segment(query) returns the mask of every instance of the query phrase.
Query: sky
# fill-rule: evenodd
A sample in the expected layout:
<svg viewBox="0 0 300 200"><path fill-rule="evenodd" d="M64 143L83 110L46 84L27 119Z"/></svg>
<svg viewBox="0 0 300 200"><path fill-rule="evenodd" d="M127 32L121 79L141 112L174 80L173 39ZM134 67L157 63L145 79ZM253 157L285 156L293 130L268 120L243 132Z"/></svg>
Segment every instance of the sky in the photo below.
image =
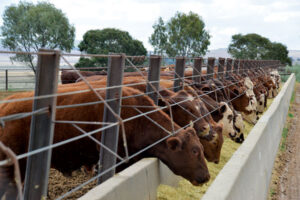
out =
<svg viewBox="0 0 300 200"><path fill-rule="evenodd" d="M149 50L153 49L148 40L149 36L153 33L153 25L161 16L165 22L175 15L176 11L187 13L190 11L194 12L201 16L205 23L205 28L211 35L211 43L209 49L227 48L231 40L232 34L239 34L256 33L268 38L274 42L280 42L286 45L289 50L300 50L300 0L83 0L47 0L51 3L63 11L68 18L70 23L74 25L76 29L76 40L81 41L83 34L87 31L92 29L117 28L129 32L133 38L137 39L142 41L145 47ZM19 0L0 0L0 26L3 24L2 16L6 7L12 4L18 4ZM36 0L30 1L36 3Z"/></svg>

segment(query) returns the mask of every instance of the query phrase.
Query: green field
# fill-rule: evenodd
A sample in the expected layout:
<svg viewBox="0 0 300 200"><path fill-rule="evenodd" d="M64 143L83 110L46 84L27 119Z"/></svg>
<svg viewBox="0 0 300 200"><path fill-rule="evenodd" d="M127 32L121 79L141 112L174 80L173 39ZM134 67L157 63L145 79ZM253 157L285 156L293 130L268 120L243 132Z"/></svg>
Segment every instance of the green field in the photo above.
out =
<svg viewBox="0 0 300 200"><path fill-rule="evenodd" d="M295 73L297 83L298 82L300 82L300 65L296 65L292 66L288 66L285 68L285 72L283 73ZM288 79L289 75L282 75L281 77L284 82Z"/></svg>

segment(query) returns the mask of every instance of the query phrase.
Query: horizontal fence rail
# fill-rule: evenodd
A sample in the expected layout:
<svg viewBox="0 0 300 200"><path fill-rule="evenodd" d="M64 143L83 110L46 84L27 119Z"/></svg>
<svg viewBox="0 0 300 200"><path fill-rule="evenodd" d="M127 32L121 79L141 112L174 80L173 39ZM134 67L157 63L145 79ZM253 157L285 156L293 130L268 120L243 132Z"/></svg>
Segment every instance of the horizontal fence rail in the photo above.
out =
<svg viewBox="0 0 300 200"><path fill-rule="evenodd" d="M209 112L198 117L194 113L183 106L184 103L199 99L207 104L210 104L202 97L216 94L230 87L243 84L242 80L233 80L229 85L217 86L214 90L199 94L195 94L188 98L183 98L178 101L171 100L165 93L173 94L185 88L205 84L211 84L211 81L226 80L231 80L233 75L245 76L254 71L260 71L260 77L268 74L273 70L282 67L281 62L274 60L245 60L226 58L172 57L172 58L154 55L148 56L127 56L123 54L98 55L92 54L71 54L50 50L41 50L37 52L0 51L0 53L9 56L18 54L38 56L38 66L36 74L32 72L27 72L10 69L0 69L0 89L3 93L10 92L35 89L35 95L20 96L19 98L0 99L0 106L15 103L20 105L31 102L33 109L7 115L0 115L0 131L9 128L9 123L31 118L29 149L14 156L18 162L27 161L24 196L25 199L38 199L45 198L47 194L49 167L50 169L51 152L55 151L68 145L77 144L77 148L81 148L80 141L95 145L100 157L97 162L91 163L98 168L98 173L88 180L74 187L70 191L62 193L57 199L62 199L81 189L88 184L97 180L101 183L114 175L115 170L142 155L158 144L186 129L192 125L178 126L174 121L174 115L173 108L178 107L194 119L190 122L193 124L219 110L221 106L210 105L214 108ZM149 123L163 133L164 137L158 139L145 147L134 152L129 152L127 137L127 129L125 125L133 121ZM69 61L70 57L83 57L107 58L107 66L75 68L74 64ZM69 138L52 142L56 126L68 127L76 134ZM78 108L85 108L78 115L86 117L79 119L58 119L55 114ZM151 116L163 112L168 113L170 117L170 127L161 124ZM128 105L122 104L130 99L135 100L149 96L153 100L154 104ZM223 101L229 104L245 94L246 90L239 94L234 94L230 90L229 96L234 96ZM124 87L145 88L144 92L140 91L130 95L123 91ZM89 97L92 101L70 101L64 105L62 99L82 98ZM86 116L95 111L90 110L91 106L102 114L97 121L91 116ZM11 158L0 160L0 168L11 164ZM69 73L71 84L60 84L67 80L59 78ZM167 88L160 85L161 81L172 81L173 85ZM122 83L128 75L138 82ZM125 117L127 113L122 113L123 108L135 114ZM93 82L89 79L98 73L96 78ZM23 88L19 84L28 84L32 85ZM92 164L87 162L86 166L86 169ZM61 63L64 63L64 69L60 68ZM136 124L138 128L144 124ZM262 82L255 87L262 86ZM61 103L55 105L56 100ZM166 61L173 63L168 65Z"/></svg>

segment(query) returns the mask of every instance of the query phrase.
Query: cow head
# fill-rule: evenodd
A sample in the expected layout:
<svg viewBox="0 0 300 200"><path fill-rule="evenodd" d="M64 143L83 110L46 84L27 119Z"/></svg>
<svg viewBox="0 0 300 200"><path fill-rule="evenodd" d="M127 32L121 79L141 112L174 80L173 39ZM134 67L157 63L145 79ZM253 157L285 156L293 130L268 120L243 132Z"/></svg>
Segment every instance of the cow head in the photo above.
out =
<svg viewBox="0 0 300 200"><path fill-rule="evenodd" d="M277 94L277 90L276 86L271 78L272 77L266 76L265 75L264 81L264 85L268 90L268 97L269 99L274 98Z"/></svg>
<svg viewBox="0 0 300 200"><path fill-rule="evenodd" d="M244 119L250 123L255 124L257 121L257 103L256 99L254 95L248 95L247 92L243 92L247 90L246 87L240 87L238 88L234 87L236 88L230 88L230 95L231 99L233 99L232 103L234 108L242 113L243 119Z"/></svg>
<svg viewBox="0 0 300 200"><path fill-rule="evenodd" d="M259 113L263 113L264 111L265 105L264 107L265 103L265 94L261 93L263 94L260 94L258 99L256 100L258 100L257 105L257 110Z"/></svg>
<svg viewBox="0 0 300 200"><path fill-rule="evenodd" d="M209 134L200 136L200 141L204 148L204 153L206 160L210 162L215 162L213 163L218 164L220 159L221 151L222 146L224 141L222 133L222 125L215 124L211 124L212 127Z"/></svg>
<svg viewBox="0 0 300 200"><path fill-rule="evenodd" d="M254 87L253 83L249 77L245 77L244 80L244 84L247 89L253 90Z"/></svg>
<svg viewBox="0 0 300 200"><path fill-rule="evenodd" d="M182 131L175 135L168 138L165 142L167 148L164 148L165 151L161 151L158 156L176 175L180 175L188 180L194 185L199 185L207 182L210 178L209 172L205 161L203 151L203 147L198 138L196 134L194 129L190 128Z"/></svg>
<svg viewBox="0 0 300 200"><path fill-rule="evenodd" d="M226 102L222 102L218 104L218 108L216 111L212 112L212 115L217 124L222 124L223 127L222 132L225 136L232 138L236 137L233 121L233 112Z"/></svg>
<svg viewBox="0 0 300 200"><path fill-rule="evenodd" d="M163 94L165 98L163 99L159 99L158 105L161 106L165 106L167 105L166 101L171 105L173 118L174 122L176 122L179 126L184 127L190 124L192 124L198 135L204 135L209 133L210 127L209 125L202 116L199 110L199 105L197 99L183 90L180 91L176 93L175 93L168 91L168 96L166 92L160 94ZM168 108L164 111L170 115L170 111ZM174 105L171 104L176 104Z"/></svg>
<svg viewBox="0 0 300 200"><path fill-rule="evenodd" d="M203 102L199 98L198 100L199 106L199 110L204 119L209 123L210 127L210 129L209 134L203 134L199 135L200 142L201 142L204 148L204 154L207 161L212 162L218 164L220 159L221 149L224 141L222 132L223 128L223 125L221 121L219 124L214 121L211 115Z"/></svg>
<svg viewBox="0 0 300 200"><path fill-rule="evenodd" d="M242 143L244 140L244 136L243 132L245 127L244 124L243 119L241 114L237 112L235 112L234 115L234 125L236 132L236 137L232 139L238 143Z"/></svg>

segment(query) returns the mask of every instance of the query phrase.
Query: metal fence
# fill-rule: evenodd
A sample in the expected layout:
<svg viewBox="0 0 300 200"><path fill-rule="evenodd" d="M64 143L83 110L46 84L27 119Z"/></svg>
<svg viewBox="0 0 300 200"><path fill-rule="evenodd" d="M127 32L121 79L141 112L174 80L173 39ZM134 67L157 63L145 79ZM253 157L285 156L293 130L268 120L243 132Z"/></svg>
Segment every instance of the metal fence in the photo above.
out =
<svg viewBox="0 0 300 200"><path fill-rule="evenodd" d="M28 75L29 88L35 88L34 96L30 95L12 99L0 100L0 106L3 104L33 102L32 111L25 111L4 116L0 116L0 123L3 130L11 122L31 117L30 126L30 133L28 150L17 155L4 147L0 149L5 152L7 159L0 161L0 166L14 165L15 169L19 169L19 162L26 158L26 171L23 195L20 176L15 175L18 185L19 198L30 199L39 199L47 197L49 171L51 164L51 154L53 150L76 141L88 138L99 146L99 173L83 183L76 186L69 191L61 195L56 199L63 199L96 179L99 184L115 174L115 169L125 163L189 126L189 125L175 129L173 120L171 120L173 129L168 130L150 117L151 113L169 109L172 118L171 107L180 104L175 102L163 107L155 106L150 108L145 105L122 105L121 102L126 99L147 95L157 104L159 98L166 99L160 93L160 77L161 69L166 67L161 65L162 59L174 60L175 65L170 67L173 75L174 86L169 89L175 92L184 88L186 78L184 74L186 70L191 70L192 75L188 77L195 83L202 83L210 79L224 79L232 73L242 74L254 69L264 69L267 74L268 69L277 68L281 65L279 61L237 60L221 58L217 59L213 58L206 59L181 57L169 58L153 55L148 57L140 56L127 56L123 54L99 55L65 54L59 51L42 49L38 52L1 52L8 54L32 54L38 57L36 77L32 74ZM164 137L136 152L129 154L126 133L126 123L142 117L152 122L156 126L167 133ZM102 57L108 59L106 85L97 87L86 79L67 59L73 56ZM60 110L71 108L85 107L104 104L103 121L67 120L57 120L56 113ZM61 60L80 77L87 86L63 90L64 86L59 86L59 68ZM67 139L62 139L53 143L55 127L59 124L68 124L81 134ZM57 99L62 98L72 98L74 94L79 96L91 92L96 96L96 100L89 102L84 102L56 105ZM131 67L144 81L132 84L122 84L125 65ZM146 84L146 92L137 95L127 96L122 95L122 87L133 85ZM6 77L4 90L10 90L9 85L17 75L10 75L8 70L1 74L1 78ZM124 119L121 115L122 109L131 107L138 114ZM133 64L135 59L145 60L141 67ZM124 149L124 155L118 155L118 148ZM83 127L92 126L93 130L86 131ZM123 143L119 146L118 138L122 138ZM101 139L97 138L96 134L101 132ZM20 83L27 82L24 78ZM62 162L69 159L61 158ZM181 102L189 101L184 98ZM146 112L143 108L149 108ZM229 98L228 102L234 100ZM238 81L232 84L239 84ZM194 122L200 120L196 118ZM191 116L193 114L187 111Z"/></svg>

